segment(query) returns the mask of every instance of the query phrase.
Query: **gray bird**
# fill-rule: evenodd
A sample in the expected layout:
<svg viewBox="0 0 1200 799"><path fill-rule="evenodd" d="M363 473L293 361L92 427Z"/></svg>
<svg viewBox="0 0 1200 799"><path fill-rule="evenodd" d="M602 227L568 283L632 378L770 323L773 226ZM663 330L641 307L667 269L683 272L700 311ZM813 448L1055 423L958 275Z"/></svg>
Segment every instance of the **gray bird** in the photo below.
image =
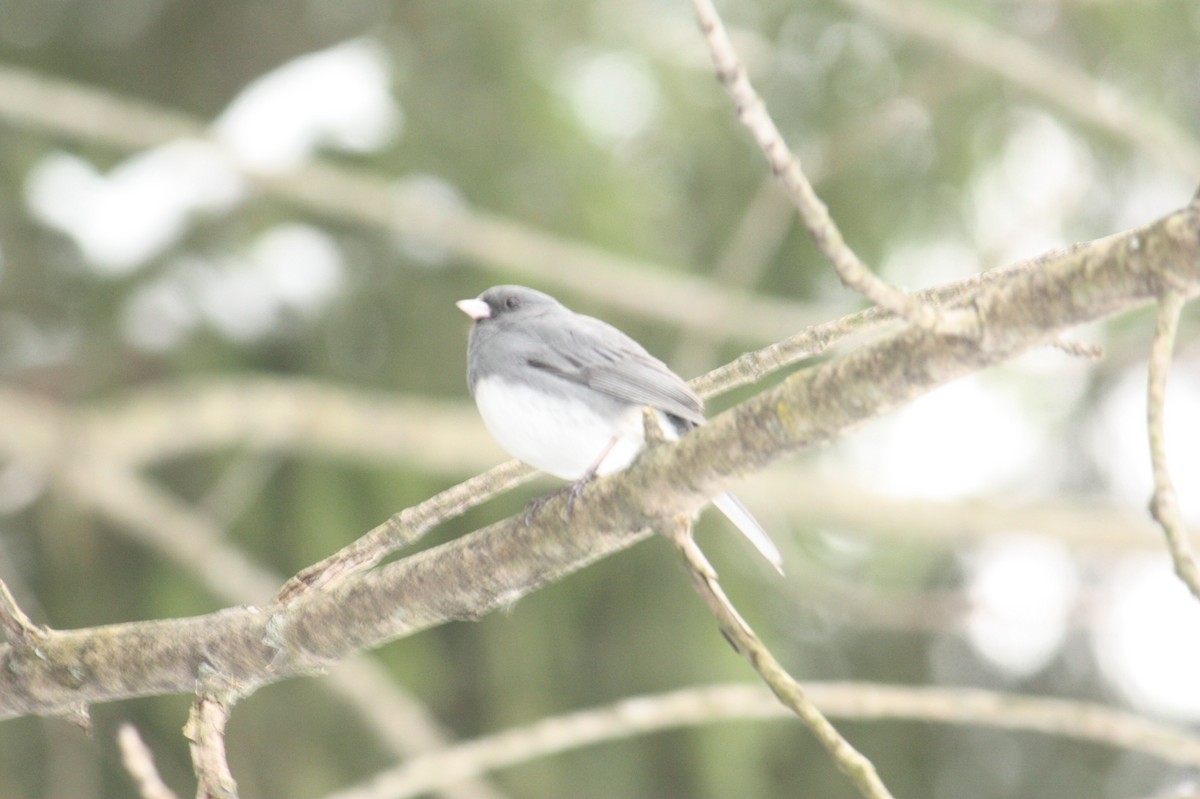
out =
<svg viewBox="0 0 1200 799"><path fill-rule="evenodd" d="M633 462L644 445L643 406L656 410L665 438L674 439L704 422L702 401L684 380L627 335L603 321L571 311L547 294L521 286L503 285L488 289L477 298L458 301L457 307L474 320L468 347L468 386L488 431L507 452L529 465L581 486L591 479L623 470ZM783 573L780 551L750 513L733 495L725 492L712 500L776 569Z"/></svg>

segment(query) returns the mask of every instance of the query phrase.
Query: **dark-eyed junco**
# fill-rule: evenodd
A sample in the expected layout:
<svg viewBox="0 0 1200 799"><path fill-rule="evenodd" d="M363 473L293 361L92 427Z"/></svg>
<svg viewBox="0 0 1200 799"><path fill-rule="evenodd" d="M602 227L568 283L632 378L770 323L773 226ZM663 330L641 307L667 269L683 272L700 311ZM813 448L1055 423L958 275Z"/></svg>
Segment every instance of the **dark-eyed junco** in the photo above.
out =
<svg viewBox="0 0 1200 799"><path fill-rule="evenodd" d="M702 401L685 381L631 338L605 322L572 311L542 292L519 286L507 285L490 288L477 298L459 301L456 306L474 320L468 347L468 385L487 428L504 449L525 463L563 479L582 482L624 469L633 462L644 444L643 406L656 410L666 439L673 439L704 422ZM782 572L781 553L750 513L732 494L724 493L712 500L776 569Z"/></svg>

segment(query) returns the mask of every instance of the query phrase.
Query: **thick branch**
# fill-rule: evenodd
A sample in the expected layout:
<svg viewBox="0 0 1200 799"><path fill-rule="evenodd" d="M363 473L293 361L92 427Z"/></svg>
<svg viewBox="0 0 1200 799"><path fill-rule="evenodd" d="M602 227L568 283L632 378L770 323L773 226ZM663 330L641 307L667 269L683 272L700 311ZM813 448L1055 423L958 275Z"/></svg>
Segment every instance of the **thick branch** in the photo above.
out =
<svg viewBox="0 0 1200 799"><path fill-rule="evenodd" d="M474 618L503 606L598 559L641 540L650 524L698 509L737 476L833 438L861 423L958 377L1012 357L1049 340L1067 328L1143 304L1168 286L1189 295L1200 293L1200 205L1194 205L1141 229L1092 243L1035 268L983 286L976 295L951 308L951 313L972 316L981 333L977 340L944 337L907 327L835 360L798 373L683 438L677 445L652 448L627 472L597 481L582 496L569 527L561 522L561 501L551 501L529 526L513 518L282 606L236 608L196 618L136 623L48 634L35 658L0 646L0 719L23 714L61 712L84 703L163 693L192 692L201 665L252 690L255 686L312 671L361 648L374 646L453 619Z"/></svg>

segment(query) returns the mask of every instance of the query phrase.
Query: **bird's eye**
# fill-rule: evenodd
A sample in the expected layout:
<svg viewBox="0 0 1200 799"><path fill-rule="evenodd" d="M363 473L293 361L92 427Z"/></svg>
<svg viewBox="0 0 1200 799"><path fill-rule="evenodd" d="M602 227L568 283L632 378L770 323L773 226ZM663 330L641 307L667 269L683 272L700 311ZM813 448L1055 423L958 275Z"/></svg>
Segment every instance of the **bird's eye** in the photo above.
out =
<svg viewBox="0 0 1200 799"><path fill-rule="evenodd" d="M505 305L508 310L513 310L517 309L520 305L520 301L518 297L514 296L509 296L505 301Z"/></svg>

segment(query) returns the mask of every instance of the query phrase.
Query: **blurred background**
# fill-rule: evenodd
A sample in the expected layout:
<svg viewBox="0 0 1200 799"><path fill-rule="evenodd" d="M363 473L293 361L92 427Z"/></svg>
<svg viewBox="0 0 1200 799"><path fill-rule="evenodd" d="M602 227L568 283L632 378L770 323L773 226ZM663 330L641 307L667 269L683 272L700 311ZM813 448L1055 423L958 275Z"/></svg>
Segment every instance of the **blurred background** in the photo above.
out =
<svg viewBox="0 0 1200 799"><path fill-rule="evenodd" d="M464 384L467 321L452 304L499 282L528 283L625 329L687 378L860 305L815 253L718 83L687 3L220 0L0 0L0 574L35 620L60 628L179 616L268 600L284 578L348 543L392 514L505 459L479 423ZM1106 353L1094 362L1049 349L944 388L828 447L746 479L737 491L781 543L790 573L780 580L717 518L705 515L699 535L734 601L796 677L975 687L1095 701L1192 727L1200 717L1200 610L1177 582L1144 507L1151 491L1142 399L1153 314L1143 310L1076 333ZM1200 183L1200 6L1192 0L988 0L978 3L765 0L722 4L742 59L851 245L890 282L915 290L1145 223L1186 203ZM234 710L228 744L242 797L322 797L398 762L425 737L467 738L640 694L755 678L719 636L665 543L652 539L476 623L453 623L385 647L326 676L261 689ZM798 722L746 720L703 725L579 749L503 770L458 797L848 797L856 794ZM900 797L1139 797L1181 795L1195 771L1097 744L976 726L860 721L838 723ZM92 738L61 720L20 719L0 725L0 798L133 797L113 739L117 724L135 722L169 783L189 794L192 769L181 733L189 697L165 697L96 706ZM1174 477L1191 524L1200 523L1200 319L1186 309L1166 411ZM473 510L428 537L436 544L511 514L555 484L544 479ZM754 386L709 401L713 413L755 392Z"/></svg>

